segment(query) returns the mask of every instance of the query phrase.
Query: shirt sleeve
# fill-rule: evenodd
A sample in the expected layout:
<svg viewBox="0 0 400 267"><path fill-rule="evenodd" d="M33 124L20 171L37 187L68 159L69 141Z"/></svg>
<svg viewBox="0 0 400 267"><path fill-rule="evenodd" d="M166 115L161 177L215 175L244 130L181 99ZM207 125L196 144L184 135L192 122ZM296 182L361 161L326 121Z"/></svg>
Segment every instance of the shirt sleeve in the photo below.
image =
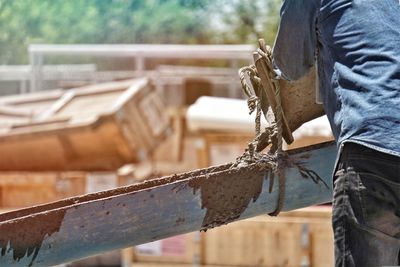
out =
<svg viewBox="0 0 400 267"><path fill-rule="evenodd" d="M290 80L296 80L304 76L315 63L315 58L317 42L316 22L319 5L317 0L284 0L280 13L281 19L278 31L273 50L274 65L278 70L277 72L282 74L283 78Z"/></svg>

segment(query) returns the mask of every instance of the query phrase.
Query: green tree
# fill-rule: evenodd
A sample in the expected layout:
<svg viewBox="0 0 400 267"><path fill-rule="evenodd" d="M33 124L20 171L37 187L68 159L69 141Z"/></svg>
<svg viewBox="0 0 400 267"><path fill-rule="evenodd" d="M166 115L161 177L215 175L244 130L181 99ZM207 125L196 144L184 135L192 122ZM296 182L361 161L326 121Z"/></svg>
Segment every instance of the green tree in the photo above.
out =
<svg viewBox="0 0 400 267"><path fill-rule="evenodd" d="M24 64L28 63L27 49L28 45L34 43L153 43L180 43L184 44L205 43L255 43L259 37L264 37L270 44L274 38L278 19L278 9L280 0L146 0L0 0L0 64Z"/></svg>
<svg viewBox="0 0 400 267"><path fill-rule="evenodd" d="M212 1L204 0L200 1L190 0L0 0L0 64L20 64L27 63L27 46L32 43L206 43L209 38L209 28L207 24L208 20L204 17L208 16L207 8Z"/></svg>
<svg viewBox="0 0 400 267"><path fill-rule="evenodd" d="M220 27L219 41L227 43L255 43L260 38L264 38L269 44L273 43L278 25L279 19L279 9L281 4L281 0L227 0L221 2L221 9L224 11L220 13L218 22Z"/></svg>

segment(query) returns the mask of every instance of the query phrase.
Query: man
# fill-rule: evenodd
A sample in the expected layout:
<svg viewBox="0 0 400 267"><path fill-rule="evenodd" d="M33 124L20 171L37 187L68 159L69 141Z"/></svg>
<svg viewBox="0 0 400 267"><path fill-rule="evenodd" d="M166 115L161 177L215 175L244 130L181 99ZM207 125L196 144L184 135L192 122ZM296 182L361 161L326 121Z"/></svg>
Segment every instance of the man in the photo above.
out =
<svg viewBox="0 0 400 267"><path fill-rule="evenodd" d="M273 53L274 63L285 79L295 80L303 76L317 62L321 98L339 148L339 157L334 178L333 223L335 241L335 266L391 266L400 265L399 255L400 245L400 5L399 0L284 0L281 12L281 22Z"/></svg>

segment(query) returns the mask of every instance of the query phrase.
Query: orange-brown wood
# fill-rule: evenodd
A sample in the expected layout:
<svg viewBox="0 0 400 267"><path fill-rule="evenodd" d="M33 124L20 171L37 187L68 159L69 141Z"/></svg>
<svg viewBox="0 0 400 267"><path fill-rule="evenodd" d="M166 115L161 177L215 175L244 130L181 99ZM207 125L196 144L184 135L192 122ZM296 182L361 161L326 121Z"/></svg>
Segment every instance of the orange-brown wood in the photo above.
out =
<svg viewBox="0 0 400 267"><path fill-rule="evenodd" d="M89 171L114 170L126 163L138 162L146 158L157 146L164 137L169 126L169 121L162 102L151 83L146 79L132 80L94 85L73 89L67 91L57 90L49 92L0 98L0 167L0 171L57 171L84 170Z"/></svg>
<svg viewBox="0 0 400 267"><path fill-rule="evenodd" d="M0 208L21 208L55 201L68 197L80 195L85 193L86 173L82 172L69 172L65 173L47 172L2 172L0 175Z"/></svg>

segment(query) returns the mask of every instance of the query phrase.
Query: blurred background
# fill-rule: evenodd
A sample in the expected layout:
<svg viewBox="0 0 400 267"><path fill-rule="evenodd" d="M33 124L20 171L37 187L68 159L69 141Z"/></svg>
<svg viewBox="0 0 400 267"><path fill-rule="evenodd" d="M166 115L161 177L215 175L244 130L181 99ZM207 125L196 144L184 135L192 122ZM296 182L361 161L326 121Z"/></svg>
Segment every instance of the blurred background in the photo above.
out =
<svg viewBox="0 0 400 267"><path fill-rule="evenodd" d="M259 0L247 1L229 0L204 0L200 1L192 0L96 0L14 0L0 0L0 23L1 27L0 44L0 63L5 65L28 64L29 60L27 49L30 44L133 44L137 43L206 44L239 44L248 43L253 44L258 37L263 37L271 44L275 35L279 14L280 0L263 1Z"/></svg>
<svg viewBox="0 0 400 267"><path fill-rule="evenodd" d="M254 136L254 117L248 116L247 106L237 73L239 68L252 63L252 54L260 37L272 46L278 26L281 0L0 0L0 212L58 200L64 198L128 185L149 179L232 161L242 154L247 144ZM333 266L333 252L329 205L282 214L279 218L259 217L239 222L203 233L193 233L101 255L64 266L125 266L158 267L181 266ZM333 139L326 118L322 117L309 123L294 133L296 141L288 149Z"/></svg>

